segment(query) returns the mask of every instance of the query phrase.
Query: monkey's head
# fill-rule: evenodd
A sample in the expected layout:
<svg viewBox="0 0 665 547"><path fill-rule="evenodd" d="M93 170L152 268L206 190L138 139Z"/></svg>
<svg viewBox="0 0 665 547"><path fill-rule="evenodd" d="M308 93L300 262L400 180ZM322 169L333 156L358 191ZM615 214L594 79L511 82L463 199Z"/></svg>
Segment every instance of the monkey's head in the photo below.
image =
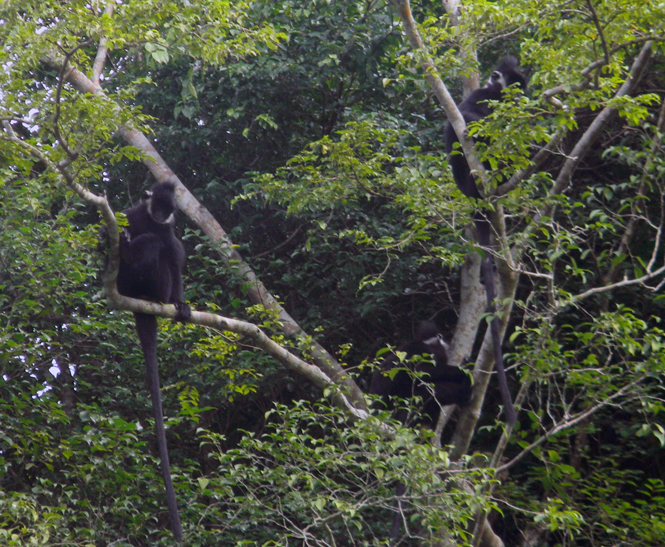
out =
<svg viewBox="0 0 665 547"><path fill-rule="evenodd" d="M501 59L490 77L486 87L493 87L502 90L512 85L516 85L525 92L527 85L526 79L519 69L517 59L511 56L508 56Z"/></svg>
<svg viewBox="0 0 665 547"><path fill-rule="evenodd" d="M148 212L152 220L160 224L171 224L175 223L174 214L176 207L174 192L175 192L175 184L168 182L156 183L150 189L144 193L143 199L146 204Z"/></svg>
<svg viewBox="0 0 665 547"><path fill-rule="evenodd" d="M416 339L422 342L432 355L439 360L447 360L447 352L449 348L438 328L432 321L423 321L418 324L416 331Z"/></svg>

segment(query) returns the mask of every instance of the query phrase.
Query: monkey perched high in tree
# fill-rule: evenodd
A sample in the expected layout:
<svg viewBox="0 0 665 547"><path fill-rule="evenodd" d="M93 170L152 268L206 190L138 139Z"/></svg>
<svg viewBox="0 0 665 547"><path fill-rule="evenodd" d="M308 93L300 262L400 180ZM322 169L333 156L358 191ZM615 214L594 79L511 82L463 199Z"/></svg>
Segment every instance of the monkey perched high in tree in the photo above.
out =
<svg viewBox="0 0 665 547"><path fill-rule="evenodd" d="M437 326L432 321L423 321L418 324L414 339L398 347L396 352L387 357L373 374L369 392L385 397L396 397L405 399L414 397L421 397L423 406L423 414L429 418L431 422L436 423L440 407L455 404L462 406L468 404L471 393L471 380L467 374L458 367L447 364L449 348ZM428 356L432 359L418 361L413 371L416 375L408 373L409 361L415 356ZM401 412L396 417L401 421L406 421L407 413ZM397 353L406 353L403 362L399 360ZM403 369L396 373L389 372L394 368Z"/></svg>
<svg viewBox="0 0 665 547"><path fill-rule="evenodd" d="M526 90L526 80L519 70L517 61L512 57L505 57L499 63L485 86L472 92L459 106L459 110L467 124L479 121L492 114L492 106L487 102L502 100L504 89L514 84L523 90ZM481 194L466 159L461 150L455 150L455 144L459 142L453 126L448 122L445 129L446 151L449 155L449 160L455 182L465 196L475 199L483 199ZM473 216L479 244L485 248L486 255L481 267L486 290L488 310L492 315L496 312L494 301L496 296L494 281L494 269L491 255L488 250L491 244L491 225L486 211L480 210ZM496 367L506 420L509 425L515 425L516 417L507 383L501 348L501 339L498 321L495 315L490 325ZM484 163L485 168L489 170L489 163Z"/></svg>
<svg viewBox="0 0 665 547"><path fill-rule="evenodd" d="M185 260L184 246L175 233L175 186L170 183L156 183L145 193L142 202L124 212L130 224L124 230L120 239L120 264L117 281L118 292L125 296L157 302L174 304L178 311L178 320L187 321L191 314L190 307L184 302L182 272ZM145 360L147 380L151 395L163 478L165 486L172 531L176 540L182 544L183 535L170 470L170 465L165 433L157 361L157 321L154 315L135 313L135 322Z"/></svg>

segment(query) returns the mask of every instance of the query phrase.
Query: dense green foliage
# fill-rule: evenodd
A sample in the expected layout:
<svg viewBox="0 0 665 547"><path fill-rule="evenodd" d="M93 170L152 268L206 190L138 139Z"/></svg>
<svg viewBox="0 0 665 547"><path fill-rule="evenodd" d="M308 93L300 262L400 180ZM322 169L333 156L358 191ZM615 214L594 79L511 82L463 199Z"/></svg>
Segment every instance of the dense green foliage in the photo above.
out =
<svg viewBox="0 0 665 547"><path fill-rule="evenodd" d="M394 423L387 411L373 410L367 420L352 420L329 396L235 333L161 321L159 359L171 462L187 545L387 545L397 481L407 484L401 545L427 544L444 537L461 545L470 543L479 510L507 545L658 546L665 544L665 325L665 256L664 36L665 3L655 0L466 0L457 24L445 11L446 2L416 2L411 6L425 47L413 51L395 5L377 0L126 2L121 3L6 0L0 7L0 471L0 545L171 546L142 359L129 313L108 308L100 284L104 245L98 246L99 214L73 191L70 179L109 199L118 212L133 202L152 179L144 151L126 144L120 126L140 128L195 197L215 216L254 272L294 319L337 358L365 392L377 352L409 338L417 321L433 318L459 351L481 361L484 306L468 323L466 282L481 287L471 265L478 249L468 227L475 206L453 184L442 142L445 114L425 80L422 63L428 60L458 101L462 96L460 78L478 70L482 81L501 54L516 54L529 75L529 92L509 96L484 123L469 127L493 185L504 189L493 205L507 226L497 257L499 277L518 280L503 296L510 385L518 406L519 423L504 447L496 381L484 392L482 370L475 375L479 422L460 412L444 430L441 450L431 432ZM288 350L308 358L307 337L288 337L276 313L253 301L241 266L194 222L180 217L187 252L186 297L194 308L254 322ZM100 93L81 92L59 68L64 60L90 78L100 39L109 48ZM653 57L629 94L617 94L650 38ZM554 151L514 185L502 187L556 136ZM591 146L571 157L609 106L614 109ZM574 160L569 184L563 175Z"/></svg>

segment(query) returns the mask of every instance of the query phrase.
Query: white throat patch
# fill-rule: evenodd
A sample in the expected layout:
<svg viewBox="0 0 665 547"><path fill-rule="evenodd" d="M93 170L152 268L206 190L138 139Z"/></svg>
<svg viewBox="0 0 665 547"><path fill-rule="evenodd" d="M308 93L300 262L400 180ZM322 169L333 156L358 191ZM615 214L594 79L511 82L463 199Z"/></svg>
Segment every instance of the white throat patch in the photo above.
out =
<svg viewBox="0 0 665 547"><path fill-rule="evenodd" d="M150 218L156 223L164 225L169 224L174 224L175 222L174 212L171 213L164 221L160 221L156 219L153 213L152 208L152 201L148 199L147 204L147 208Z"/></svg>

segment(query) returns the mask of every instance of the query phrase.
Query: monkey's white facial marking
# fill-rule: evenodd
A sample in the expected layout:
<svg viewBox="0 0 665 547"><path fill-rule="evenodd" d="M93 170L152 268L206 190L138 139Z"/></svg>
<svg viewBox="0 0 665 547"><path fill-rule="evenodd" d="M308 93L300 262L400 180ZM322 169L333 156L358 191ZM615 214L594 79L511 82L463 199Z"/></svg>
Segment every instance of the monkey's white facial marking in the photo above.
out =
<svg viewBox="0 0 665 547"><path fill-rule="evenodd" d="M447 344L440 333L437 336L429 338L423 341L423 342L429 349L437 345L441 346L441 347L447 351L449 348L448 344Z"/></svg>
<svg viewBox="0 0 665 547"><path fill-rule="evenodd" d="M488 81L488 86L493 85L499 85L501 89L505 89L508 85L505 77L503 73L499 71L494 71L491 75Z"/></svg>

